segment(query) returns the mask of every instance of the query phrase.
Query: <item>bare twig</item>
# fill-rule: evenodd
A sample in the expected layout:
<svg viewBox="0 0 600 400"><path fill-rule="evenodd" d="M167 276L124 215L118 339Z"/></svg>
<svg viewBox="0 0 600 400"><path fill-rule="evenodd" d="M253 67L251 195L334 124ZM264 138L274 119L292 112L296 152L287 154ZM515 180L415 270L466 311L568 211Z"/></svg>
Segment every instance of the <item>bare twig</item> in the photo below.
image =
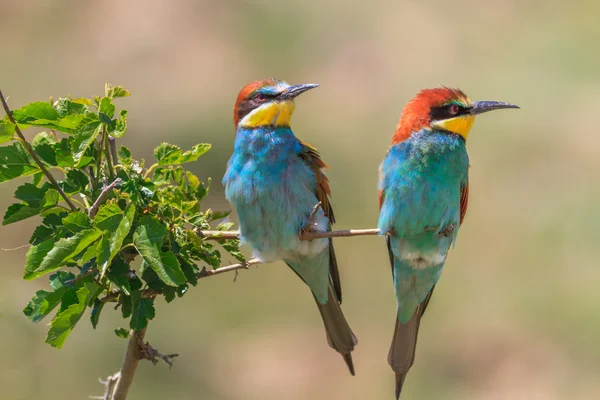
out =
<svg viewBox="0 0 600 400"><path fill-rule="evenodd" d="M180 355L177 353L163 355L148 342L145 343L141 342L139 344L141 352L141 358L143 359L150 360L155 366L158 362L160 358L171 368L173 364L174 359Z"/></svg>
<svg viewBox="0 0 600 400"><path fill-rule="evenodd" d="M54 177L43 164L23 134L13 116L4 96L0 89L0 101L1 101L5 112L10 121L14 124L16 132L26 150L30 155L47 178L58 192L63 198L71 210L75 211L77 208L71 200L62 189Z"/></svg>
<svg viewBox="0 0 600 400"><path fill-rule="evenodd" d="M110 185L105 185L100 194L88 212L89 217L93 219L98 211L99 208L103 201L109 193L112 190L121 184L121 178L116 178Z"/></svg>
<svg viewBox="0 0 600 400"><path fill-rule="evenodd" d="M90 268L89 270L81 274L75 278L67 281L66 280L65 284L70 285L72 285L84 278L91 275L95 274L97 272L96 268Z"/></svg>
<svg viewBox="0 0 600 400"><path fill-rule="evenodd" d="M313 231L303 232L300 237L301 240L311 240L321 238L348 237L371 235L379 235L379 229L375 228L373 229L355 229L331 231ZM239 231L235 231L195 230L196 235L209 240L216 240L237 239L239 236Z"/></svg>
<svg viewBox="0 0 600 400"><path fill-rule="evenodd" d="M126 400L128 392L133 381L139 360L142 359L142 353L140 345L143 341L146 332L146 328L138 331L132 330L131 332L126 351L121 368L119 372L119 377L115 387L113 396L111 400Z"/></svg>
<svg viewBox="0 0 600 400"><path fill-rule="evenodd" d="M264 263L258 259L252 259L241 263L235 264L211 270L207 270L205 266L199 273L197 277L199 279L224 273L232 271L236 271L240 269L249 269L250 266Z"/></svg>

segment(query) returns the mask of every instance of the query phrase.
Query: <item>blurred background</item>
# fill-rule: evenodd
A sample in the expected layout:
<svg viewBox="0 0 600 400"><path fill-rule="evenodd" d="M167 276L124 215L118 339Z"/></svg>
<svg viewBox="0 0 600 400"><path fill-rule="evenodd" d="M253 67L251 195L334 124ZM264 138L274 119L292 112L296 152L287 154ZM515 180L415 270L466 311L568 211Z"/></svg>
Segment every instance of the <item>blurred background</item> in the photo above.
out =
<svg viewBox="0 0 600 400"><path fill-rule="evenodd" d="M519 104L522 110L490 113L478 118L469 139L471 191L468 215L421 327L416 363L402 393L405 399L590 399L600 397L600 278L598 236L600 221L600 139L596 132L600 101L599 2L527 1L383 1L357 2L306 0L302 1L182 0L75 2L62 0L0 1L1 66L0 86L13 108L50 97L101 95L105 82L122 85L133 93L118 104L129 111L129 130L121 142L132 147L135 156L148 158L162 140L188 148L197 142L213 142L213 150L190 167L199 177L213 177L212 192L203 207L227 208L220 182L233 144L232 106L239 89L250 81L272 76L293 83L321 83L321 88L299 97L292 124L297 136L318 147L328 164L338 229L375 227L378 214L376 176L403 106L421 87L458 86L474 100L499 100ZM280 262L241 272L236 282L232 273L205 280L169 307L158 301L156 319L150 323L146 339L163 352L181 352L173 368L141 362L129 399L393 399L393 374L385 362L394 322L395 302L385 241L377 236L335 240L344 288L344 311L360 341L354 355L358 376L350 377L340 356L328 348L318 312L306 287ZM32 282L21 280L26 248L1 252L0 285L0 399L82 399L104 392L97 380L118 370L126 343L112 332L123 324L118 313L106 309L96 332L85 316L61 351L44 344L47 320L35 326L21 311L36 290L47 288L47 278ZM35 221L0 228L0 247L8 249L26 245ZM12 203L11 192L21 181L2 185L0 210Z"/></svg>

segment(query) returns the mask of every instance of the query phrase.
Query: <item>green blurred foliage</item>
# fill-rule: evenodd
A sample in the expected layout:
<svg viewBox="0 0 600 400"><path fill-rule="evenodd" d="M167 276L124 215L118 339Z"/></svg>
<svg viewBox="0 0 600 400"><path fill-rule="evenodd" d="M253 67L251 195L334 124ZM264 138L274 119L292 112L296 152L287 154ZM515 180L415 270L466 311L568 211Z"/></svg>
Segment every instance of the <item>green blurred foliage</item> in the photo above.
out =
<svg viewBox="0 0 600 400"><path fill-rule="evenodd" d="M2 49L1 86L13 109L48 95L79 97L92 93L106 80L123 85L135 94L128 99L127 135L118 141L134 150L136 157L152 158L152 150L165 140L187 149L197 142L213 143L213 149L190 167L194 173L220 181L233 146L232 105L239 89L251 80L272 76L294 83L320 83L322 87L299 98L292 124L297 135L318 148L328 164L338 229L375 227L377 217L376 170L387 148L403 105L421 88L443 85L458 86L475 100L501 100L521 105L520 112L500 112L479 117L469 138L471 189L469 212L422 325L417 360L404 389L406 398L483 399L586 399L598 398L600 362L600 306L597 238L600 164L596 117L600 101L600 53L594 50L600 38L600 3L545 1L416 2L375 0L370 2L191 1L21 2L9 0L0 4L0 32L5 39ZM336 239L335 243L344 285L344 310L360 341L355 354L357 377L349 377L338 355L328 348L310 293L281 263L240 272L235 284L231 273L200 282L177 304L156 303L157 319L151 323L146 339L162 351L182 353L172 369L141 363L130 399L367 399L392 397L393 377L385 359L393 325L395 304L385 246L381 237ZM44 289L46 284L21 280L27 241L35 222L23 222L20 229L0 228L1 247L6 249L0 276L0 313L3 399L63 399L68 375L69 398L83 398L103 392L95 380L118 369L125 342L114 334L121 316L108 316L93 333L88 323L78 327L60 352L42 343L47 327L32 324L20 311L34 291ZM228 208L217 182L205 204L215 209ZM0 207L6 209L19 182L3 184ZM0 127L0 138L11 134Z"/></svg>

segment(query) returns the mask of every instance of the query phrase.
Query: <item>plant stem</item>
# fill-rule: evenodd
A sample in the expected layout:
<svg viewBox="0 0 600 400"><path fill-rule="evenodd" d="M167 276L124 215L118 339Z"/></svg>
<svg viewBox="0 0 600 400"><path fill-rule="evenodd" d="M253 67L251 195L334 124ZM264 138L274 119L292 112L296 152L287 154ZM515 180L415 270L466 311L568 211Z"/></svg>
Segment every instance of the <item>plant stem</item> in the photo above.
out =
<svg viewBox="0 0 600 400"><path fill-rule="evenodd" d="M142 358L141 348L147 327L139 331L131 330L130 336L125 354L119 374L119 379L115 387L114 393L111 400L126 400L128 393L133 381L139 360Z"/></svg>
<svg viewBox="0 0 600 400"><path fill-rule="evenodd" d="M8 105L4 96L0 89L0 100L2 103L5 112L10 121L15 125L15 131L23 144L26 150L37 164L40 170L44 173L47 178L63 198L68 205L71 210L73 211L77 210L77 208L70 199L65 193L59 185L55 178L43 164L23 134L13 116Z"/></svg>
<svg viewBox="0 0 600 400"><path fill-rule="evenodd" d="M106 157L109 173L110 178L114 180L115 172L113 166L113 160L111 152L109 140L109 136L105 129L103 129L103 135L105 136L104 140Z"/></svg>
<svg viewBox="0 0 600 400"><path fill-rule="evenodd" d="M104 144L106 137L106 136L104 132L104 128L103 127L102 134L102 135L100 139L100 145L98 151L98 157L96 165L96 182L100 182L101 179L102 157L104 150Z"/></svg>

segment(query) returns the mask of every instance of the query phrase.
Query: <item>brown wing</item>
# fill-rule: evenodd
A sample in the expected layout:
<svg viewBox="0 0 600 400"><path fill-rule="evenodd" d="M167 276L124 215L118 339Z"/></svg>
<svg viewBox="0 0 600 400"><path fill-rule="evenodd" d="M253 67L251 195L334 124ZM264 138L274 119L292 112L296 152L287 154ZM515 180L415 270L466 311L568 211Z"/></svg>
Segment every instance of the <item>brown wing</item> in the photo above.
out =
<svg viewBox="0 0 600 400"><path fill-rule="evenodd" d="M461 187L460 206L460 223L461 225L463 221L466 214L468 203L469 189L469 185L468 180L465 185Z"/></svg>
<svg viewBox="0 0 600 400"><path fill-rule="evenodd" d="M321 158L316 148L307 143L300 141L302 149L299 155L303 160L313 171L317 180L316 185L316 196L331 224L335 223L335 217L329 199L331 192L328 180L322 169L329 167ZM340 303L342 300L342 294L340 276L334 249L331 237L329 240L330 263L330 280Z"/></svg>
<svg viewBox="0 0 600 400"><path fill-rule="evenodd" d="M329 219L331 224L335 223L335 220L333 212L329 199L331 192L328 180L322 170L329 167L321 158L316 148L305 142L299 141L302 146L302 150L299 155L313 171L317 180L316 191L316 197L320 202L325 214Z"/></svg>

